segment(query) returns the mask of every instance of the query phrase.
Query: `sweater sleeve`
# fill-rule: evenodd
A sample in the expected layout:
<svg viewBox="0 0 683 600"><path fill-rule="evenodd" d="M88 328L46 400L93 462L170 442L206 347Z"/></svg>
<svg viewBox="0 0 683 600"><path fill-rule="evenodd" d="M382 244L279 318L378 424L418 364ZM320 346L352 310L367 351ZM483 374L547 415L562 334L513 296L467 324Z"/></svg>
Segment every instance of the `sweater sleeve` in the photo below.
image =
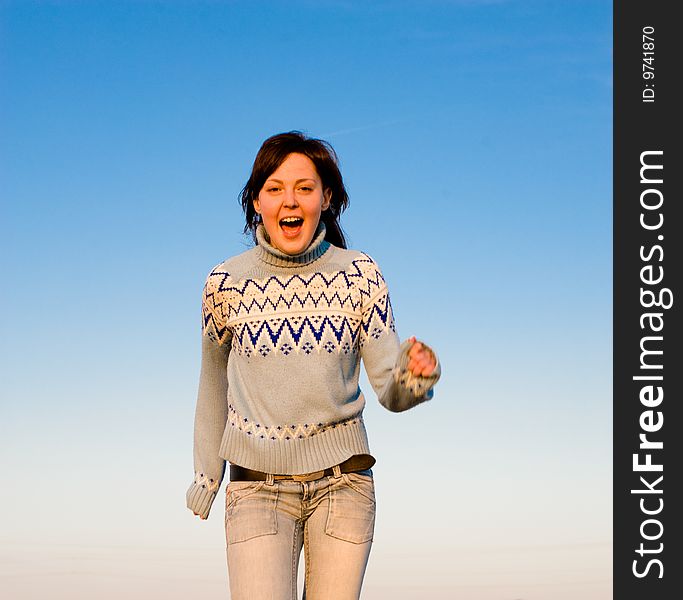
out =
<svg viewBox="0 0 683 600"><path fill-rule="evenodd" d="M220 280L215 268L208 277L203 290L202 309L201 365L194 424L194 479L186 494L187 507L206 520L224 477L225 461L218 453L228 415L227 394L228 387L227 374L227 365L230 349L231 335L226 327L220 289Z"/></svg>
<svg viewBox="0 0 683 600"><path fill-rule="evenodd" d="M359 282L363 304L360 334L360 346L361 354L369 380L381 404L391 412L402 412L433 398L433 387L440 377L441 369L438 357L432 348L423 343L424 347L434 355L436 362L435 370L428 376L416 376L407 368L411 343L408 339L400 344L396 331L392 308L388 290L380 269L373 259L366 255L366 260L362 262L361 270L363 274Z"/></svg>

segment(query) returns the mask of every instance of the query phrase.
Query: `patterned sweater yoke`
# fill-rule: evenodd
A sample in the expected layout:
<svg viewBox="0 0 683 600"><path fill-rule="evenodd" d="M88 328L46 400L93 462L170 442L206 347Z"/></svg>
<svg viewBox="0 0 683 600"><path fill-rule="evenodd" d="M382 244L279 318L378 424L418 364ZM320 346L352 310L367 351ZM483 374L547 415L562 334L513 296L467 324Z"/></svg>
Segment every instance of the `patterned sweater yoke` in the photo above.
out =
<svg viewBox="0 0 683 600"><path fill-rule="evenodd" d="M399 344L388 289L377 263L367 253L335 247L325 240L325 225L321 220L309 247L299 255L288 255L271 245L263 224L258 226L256 246L215 266L207 276L202 295L202 359L194 429L194 480L187 492L187 507L206 518L225 474L225 461L252 469L275 474L301 474L328 468L358 454L371 454L362 415L366 399L358 384L362 359L371 384L382 406L399 413L432 398L434 385L440 376L440 363L429 377L414 376L407 368L409 341Z"/></svg>

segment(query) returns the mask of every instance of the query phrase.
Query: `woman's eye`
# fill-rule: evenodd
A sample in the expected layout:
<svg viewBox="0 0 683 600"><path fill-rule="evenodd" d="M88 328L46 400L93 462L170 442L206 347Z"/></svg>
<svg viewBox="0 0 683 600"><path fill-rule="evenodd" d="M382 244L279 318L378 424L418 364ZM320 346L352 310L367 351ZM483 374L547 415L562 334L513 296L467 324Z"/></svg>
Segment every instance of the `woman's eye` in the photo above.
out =
<svg viewBox="0 0 683 600"><path fill-rule="evenodd" d="M306 186L302 186L300 189L300 190L305 191L310 191L313 189L310 187Z"/></svg>

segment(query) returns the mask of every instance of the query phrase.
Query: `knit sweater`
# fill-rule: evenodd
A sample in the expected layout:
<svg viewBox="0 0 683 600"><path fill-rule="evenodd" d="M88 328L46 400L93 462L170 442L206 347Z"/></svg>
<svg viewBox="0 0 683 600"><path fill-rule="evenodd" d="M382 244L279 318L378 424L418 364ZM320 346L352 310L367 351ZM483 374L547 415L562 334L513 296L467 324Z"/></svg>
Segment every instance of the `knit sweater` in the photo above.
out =
<svg viewBox="0 0 683 600"><path fill-rule="evenodd" d="M358 384L362 357L370 382L381 404L392 412L402 412L433 397L433 386L440 377L441 368L435 353L436 369L428 376L415 376L407 368L410 340L400 345L386 283L376 262L364 252L336 247L325 240L325 225L321 220L310 244L301 254L289 255L272 246L263 225L258 225L256 246L215 266L207 276L202 297L202 358L194 428L194 479L186 494L187 507L206 519L224 476L226 461L251 469L274 474L303 474L325 469L356 455L371 453L362 415L366 399Z"/></svg>

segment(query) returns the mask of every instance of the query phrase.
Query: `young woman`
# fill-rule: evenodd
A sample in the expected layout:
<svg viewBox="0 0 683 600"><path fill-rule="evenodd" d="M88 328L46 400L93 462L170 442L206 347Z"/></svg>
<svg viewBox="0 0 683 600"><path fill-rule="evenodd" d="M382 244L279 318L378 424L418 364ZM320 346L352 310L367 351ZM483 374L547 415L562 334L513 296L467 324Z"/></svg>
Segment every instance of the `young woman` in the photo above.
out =
<svg viewBox="0 0 683 600"><path fill-rule="evenodd" d="M399 344L386 283L376 262L366 253L348 249L337 219L349 203L334 151L328 143L291 131L266 139L256 157L250 177L240 196L246 219L245 233L252 232L256 246L215 266L207 276L202 299L202 360L194 430L194 480L187 493L187 506L202 519L206 519L223 479L226 459L230 464L225 513L228 570L232 600L296 600L298 563L302 545L306 560L304 596L308 600L358 599L372 542L375 518L375 495L371 456L362 414L366 400L358 385L361 357L380 404L397 413L430 399L441 369L433 349L412 337Z"/></svg>

